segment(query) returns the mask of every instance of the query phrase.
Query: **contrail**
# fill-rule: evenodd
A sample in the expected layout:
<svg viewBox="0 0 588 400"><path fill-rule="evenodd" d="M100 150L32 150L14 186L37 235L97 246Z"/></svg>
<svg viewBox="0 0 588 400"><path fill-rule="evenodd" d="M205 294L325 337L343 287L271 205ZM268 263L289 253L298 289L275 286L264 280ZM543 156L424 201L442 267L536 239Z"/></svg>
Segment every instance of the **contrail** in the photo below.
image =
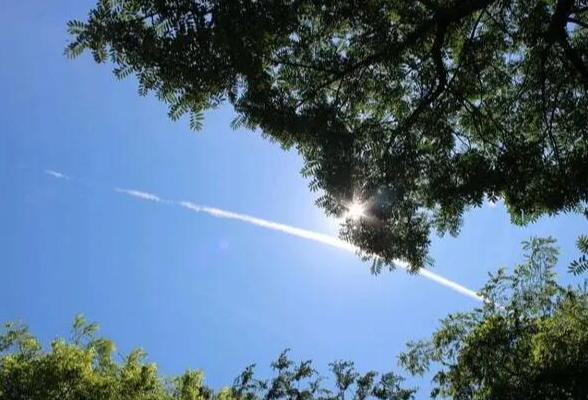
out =
<svg viewBox="0 0 588 400"><path fill-rule="evenodd" d="M174 201L166 200L154 194L137 190L116 188L115 191L138 199L179 206L194 212L207 214L213 217L236 220L264 228L284 233L301 238L317 242L352 253L359 253L360 251L358 247L337 238L327 235L267 220L244 214L237 213L217 208L200 205L187 201ZM422 267L417 273L426 278L461 294L479 301L485 300L474 291L453 281L439 275ZM403 269L408 269L408 263L398 260L393 263Z"/></svg>
<svg viewBox="0 0 588 400"><path fill-rule="evenodd" d="M45 168L44 173L55 178L60 179L70 180L70 178L66 175L62 173L50 169L46 169Z"/></svg>
<svg viewBox="0 0 588 400"><path fill-rule="evenodd" d="M162 204L178 206L193 212L202 213L218 218L236 220L267 229L276 231L320 243L352 253L356 254L361 252L358 247L332 236L311 231L280 223L263 219L245 214L237 213L217 208L196 204L189 201L173 201L162 198L152 193L133 189L115 187L110 189L117 193L122 194L138 199ZM480 296L474 291L460 284L428 270L422 267L417 273L421 276L475 300L483 302L484 298ZM72 178L65 174L54 170L47 169L42 172L56 179L60 179L88 184L88 182ZM404 269L408 269L408 263L397 259L394 264Z"/></svg>
<svg viewBox="0 0 588 400"><path fill-rule="evenodd" d="M114 190L115 192L125 194L142 200L146 200L155 202L160 203L171 203L153 194L141 191L128 189L115 188Z"/></svg>

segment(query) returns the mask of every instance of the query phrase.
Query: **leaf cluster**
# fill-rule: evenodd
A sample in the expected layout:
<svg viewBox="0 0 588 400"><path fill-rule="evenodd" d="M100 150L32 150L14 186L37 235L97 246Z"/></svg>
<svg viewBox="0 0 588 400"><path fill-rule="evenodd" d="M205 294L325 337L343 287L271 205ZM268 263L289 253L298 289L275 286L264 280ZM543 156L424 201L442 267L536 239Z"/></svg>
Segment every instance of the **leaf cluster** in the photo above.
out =
<svg viewBox="0 0 588 400"><path fill-rule="evenodd" d="M83 316L77 316L74 321L71 337L55 339L47 352L24 325L19 323L6 323L0 337L0 400L216 400L412 400L415 390L401 387L403 379L393 373L386 373L376 380L378 374L373 371L363 374L358 373L351 362L336 361L330 365L334 378L334 388L329 388L313 367L311 360L296 364L288 357L287 350L271 365L276 375L268 380L260 380L254 377L254 366L248 367L235 381L233 386L214 391L203 384L203 371L189 370L177 376L168 377L160 375L156 363L146 362L146 353L139 348L118 359L113 356L116 349L114 343L108 339L96 336L98 324L87 322Z"/></svg>
<svg viewBox="0 0 588 400"><path fill-rule="evenodd" d="M557 284L553 269L557 262L557 249L553 240L549 238L534 238L524 243L525 259L510 275L503 269L494 274L481 292L485 299L484 306L471 312L453 314L442 320L440 328L436 330L430 339L409 343L409 350L400 356L400 363L413 374L422 374L435 365L433 397L441 396L457 399L488 400L501 399L583 399L588 397L588 332L588 293L585 286L580 288L562 287Z"/></svg>

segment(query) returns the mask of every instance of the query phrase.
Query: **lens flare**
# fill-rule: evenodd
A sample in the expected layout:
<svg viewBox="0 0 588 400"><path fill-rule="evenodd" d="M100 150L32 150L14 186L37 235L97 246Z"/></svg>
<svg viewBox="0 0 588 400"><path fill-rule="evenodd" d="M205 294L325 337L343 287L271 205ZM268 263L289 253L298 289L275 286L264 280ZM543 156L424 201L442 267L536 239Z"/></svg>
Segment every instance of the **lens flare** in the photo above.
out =
<svg viewBox="0 0 588 400"><path fill-rule="evenodd" d="M357 202L353 202L348 208L347 212L345 216L350 219L355 220L357 220L365 216L365 206L362 204Z"/></svg>

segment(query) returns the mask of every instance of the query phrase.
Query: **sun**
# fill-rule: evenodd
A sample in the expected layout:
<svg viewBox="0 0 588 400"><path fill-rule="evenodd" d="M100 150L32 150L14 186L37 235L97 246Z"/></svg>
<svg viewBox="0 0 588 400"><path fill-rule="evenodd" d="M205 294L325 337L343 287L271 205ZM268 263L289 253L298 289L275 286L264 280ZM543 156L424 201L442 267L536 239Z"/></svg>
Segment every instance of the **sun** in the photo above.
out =
<svg viewBox="0 0 588 400"><path fill-rule="evenodd" d="M362 203L354 202L349 206L345 215L345 217L353 220L357 220L365 216L365 207Z"/></svg>

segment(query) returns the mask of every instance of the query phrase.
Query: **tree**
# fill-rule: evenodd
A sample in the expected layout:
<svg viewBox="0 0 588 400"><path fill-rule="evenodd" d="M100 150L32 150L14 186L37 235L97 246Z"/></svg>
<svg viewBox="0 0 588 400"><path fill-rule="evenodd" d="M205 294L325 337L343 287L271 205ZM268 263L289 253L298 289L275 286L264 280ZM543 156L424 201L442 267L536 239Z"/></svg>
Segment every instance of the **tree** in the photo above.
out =
<svg viewBox="0 0 588 400"><path fill-rule="evenodd" d="M409 343L409 350L400 356L400 361L411 373L419 375L435 366L433 397L440 395L454 399L496 400L523 399L588 399L588 292L586 286L577 288L558 286L553 269L557 261L557 250L552 239L534 238L524 244L527 259L509 275L503 269L493 276L481 292L486 299L484 306L471 312L450 315L442 321L441 327L427 340Z"/></svg>
<svg viewBox="0 0 588 400"><path fill-rule="evenodd" d="M413 398L414 390L401 388L402 378L392 373L383 374L378 381L376 372L371 371L362 376L355 371L353 363L339 361L330 365L334 375L335 391L330 390L322 385L322 379L313 368L311 360L296 364L287 357L287 352L282 353L272 366L277 375L266 382L254 378L254 366L248 367L235 382L234 386L215 391L203 385L203 372L189 370L177 377L163 377L158 372L156 364L145 362L145 353L138 349L131 352L118 363L112 356L115 349L113 341L95 336L97 325L79 316L74 321L71 339L61 338L54 340L49 351L44 352L39 342L22 324L7 323L0 339L0 400L220 400L344 400L350 396L355 400L408 400Z"/></svg>
<svg viewBox="0 0 588 400"><path fill-rule="evenodd" d="M564 287L557 283L554 268L557 262L558 252L553 239L533 238L524 244L525 260L509 275L503 268L492 276L480 293L485 299L484 305L471 311L448 315L429 339L409 343L407 352L400 355L399 362L413 375L421 375L430 370L434 371L432 397L441 396L456 400L575 400L588 399L588 286ZM38 341L20 324L7 324L0 338L0 400L124 400L128 399L167 400L409 400L414 398L415 389L403 388L403 378L391 372L380 375L373 371L363 374L357 373L352 362L340 361L329 364L334 380L328 386L309 361L294 363L284 351L272 365L274 376L266 381L255 377L254 365L247 367L231 386L216 391L204 386L202 371L188 371L176 377L164 377L159 374L156 364L145 362L143 350L134 350L119 362L112 357L115 347L112 341L96 336L97 325L88 323L81 317L76 317L70 339L59 338L53 341L49 351L43 351Z"/></svg>
<svg viewBox="0 0 588 400"><path fill-rule="evenodd" d="M310 188L324 191L317 203L330 215L344 216L351 207L364 207L358 218L346 218L339 235L390 266L397 259L407 261L415 271L427 263L430 230L457 235L465 210L502 198L515 223L523 224L545 214L580 210L588 199L588 3L584 0L331 0L100 0L85 21L69 21L69 32L74 36L65 53L74 57L89 49L97 62L112 61L117 78L136 74L141 95L153 90L169 107L169 115L174 121L187 112L193 129L201 128L203 111L225 102L232 104L238 115L233 125L260 129L264 136L288 148L295 147L305 160L303 174L311 178Z"/></svg>

